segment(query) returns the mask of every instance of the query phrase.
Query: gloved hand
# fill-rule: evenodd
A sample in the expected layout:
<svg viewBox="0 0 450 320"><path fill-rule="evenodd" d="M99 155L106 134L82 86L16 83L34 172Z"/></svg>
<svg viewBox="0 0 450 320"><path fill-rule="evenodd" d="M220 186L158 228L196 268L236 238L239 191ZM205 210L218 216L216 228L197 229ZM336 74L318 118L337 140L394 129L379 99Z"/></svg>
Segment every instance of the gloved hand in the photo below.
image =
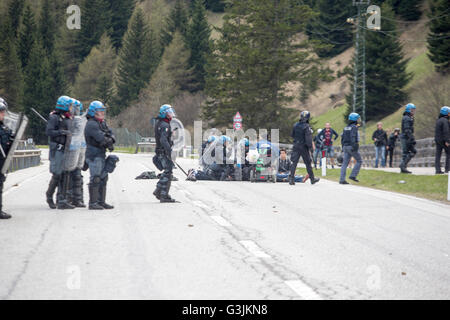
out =
<svg viewBox="0 0 450 320"><path fill-rule="evenodd" d="M108 150L111 152L115 151L114 150L114 145L113 147L112 145L108 147Z"/></svg>
<svg viewBox="0 0 450 320"><path fill-rule="evenodd" d="M67 136L71 136L71 132L68 130L60 130L60 134L63 135Z"/></svg>
<svg viewBox="0 0 450 320"><path fill-rule="evenodd" d="M108 149L113 147L114 142L112 138L107 136L106 136L104 141L103 144L104 147L108 148Z"/></svg>

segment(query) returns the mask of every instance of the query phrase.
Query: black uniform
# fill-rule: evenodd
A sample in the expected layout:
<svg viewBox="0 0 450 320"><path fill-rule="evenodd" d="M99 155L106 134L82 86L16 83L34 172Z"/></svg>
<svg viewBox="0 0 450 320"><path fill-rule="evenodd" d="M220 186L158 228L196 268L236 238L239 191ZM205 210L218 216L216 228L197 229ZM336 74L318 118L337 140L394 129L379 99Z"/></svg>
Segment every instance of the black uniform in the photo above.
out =
<svg viewBox="0 0 450 320"><path fill-rule="evenodd" d="M174 165L171 158L172 148L173 144L172 137L172 132L169 120L163 119L158 118L155 127L156 149L155 148L156 155L161 165L163 172L157 185L154 195L162 202L174 202L174 200L170 198L169 192L171 185L172 178L172 173Z"/></svg>
<svg viewBox="0 0 450 320"><path fill-rule="evenodd" d="M57 204L59 209L73 209L74 207L69 204L66 199L66 183L69 177L66 177L67 173L64 172L64 153L68 139L71 118L65 116L65 112L58 109L51 113L48 122L47 121L46 133L50 138L50 152L49 156L50 164L50 172L52 175L47 192L46 191L47 202L52 209L55 209L56 207L53 201L53 194L58 186L57 199Z"/></svg>
<svg viewBox="0 0 450 320"><path fill-rule="evenodd" d="M311 183L315 183L314 173L312 169L311 162L311 157L310 152L313 148L312 141L312 133L308 121L302 121L296 123L291 134L294 139L293 150L291 157L292 165L290 169L290 178L291 184L295 179L295 173L299 159L302 157L304 163L305 163L307 171L311 179Z"/></svg>
<svg viewBox="0 0 450 320"><path fill-rule="evenodd" d="M0 120L0 143L5 153L5 156L7 156L13 140L14 140L13 135L11 130L7 127ZM2 211L3 203L3 197L2 195L3 191L4 183L6 179L6 176L0 173L0 218L3 219L7 219L11 217L11 216L7 214ZM6 159L0 151L0 169L2 168Z"/></svg>
<svg viewBox="0 0 450 320"><path fill-rule="evenodd" d="M446 155L445 170L446 173L449 172L450 166L450 147L446 145L446 143L450 144L450 126L449 117L441 115L440 116L436 123L435 132L436 152L435 165L436 173L441 173L441 165L440 161L441 159L443 149Z"/></svg>
<svg viewBox="0 0 450 320"><path fill-rule="evenodd" d="M112 170L107 170L106 150L113 151L114 149L115 138L111 130L107 125L105 120L100 121L93 117L88 116L88 121L85 128L85 139L87 147L86 152L86 162L89 166L90 174L89 193L90 197L89 204L89 208L98 210L105 209L113 209L113 207L105 202L106 196L108 176L108 172L112 172Z"/></svg>
<svg viewBox="0 0 450 320"><path fill-rule="evenodd" d="M416 143L414 135L414 118L412 114L408 112L405 112L402 119L402 132L401 136L402 152L403 150L402 157L402 162L400 166L401 170L405 173L408 164L413 157L417 154L416 148L415 147Z"/></svg>
<svg viewBox="0 0 450 320"><path fill-rule="evenodd" d="M393 162L393 158L394 152L396 145L397 139L400 137L397 135L394 134L396 133L391 133L391 135L389 137L387 146L388 146L387 154L387 158L389 158L389 165L392 169Z"/></svg>

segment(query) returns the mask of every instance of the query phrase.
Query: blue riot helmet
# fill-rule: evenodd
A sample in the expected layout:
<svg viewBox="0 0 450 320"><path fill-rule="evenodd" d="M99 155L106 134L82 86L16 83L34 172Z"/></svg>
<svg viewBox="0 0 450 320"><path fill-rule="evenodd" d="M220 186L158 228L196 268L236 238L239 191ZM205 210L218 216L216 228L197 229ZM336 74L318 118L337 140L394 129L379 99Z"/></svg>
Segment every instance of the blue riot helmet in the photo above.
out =
<svg viewBox="0 0 450 320"><path fill-rule="evenodd" d="M61 110L67 112L69 112L73 102L73 99L67 96L62 96L60 97L59 97L56 104L56 108L57 110Z"/></svg>
<svg viewBox="0 0 450 320"><path fill-rule="evenodd" d="M351 113L348 118L349 121L356 122L360 119L360 115L357 113Z"/></svg>
<svg viewBox="0 0 450 320"><path fill-rule="evenodd" d="M210 136L207 141L209 143L211 143L215 141L216 140L216 136Z"/></svg>
<svg viewBox="0 0 450 320"><path fill-rule="evenodd" d="M407 104L405 108L405 112L411 113L413 109L414 111L416 108L416 106L414 104L410 103L408 104Z"/></svg>
<svg viewBox="0 0 450 320"><path fill-rule="evenodd" d="M175 110L173 109L171 105L165 104L160 107L160 109L158 117L162 119L164 119L166 118L170 120L176 116Z"/></svg>
<svg viewBox="0 0 450 320"><path fill-rule="evenodd" d="M449 115L450 111L450 107L446 106L445 106L443 107L442 107L440 111L440 115L447 116Z"/></svg>
<svg viewBox="0 0 450 320"><path fill-rule="evenodd" d="M88 110L88 114L90 117L94 117L97 112L106 111L106 108L102 102L98 101L92 101L90 105Z"/></svg>

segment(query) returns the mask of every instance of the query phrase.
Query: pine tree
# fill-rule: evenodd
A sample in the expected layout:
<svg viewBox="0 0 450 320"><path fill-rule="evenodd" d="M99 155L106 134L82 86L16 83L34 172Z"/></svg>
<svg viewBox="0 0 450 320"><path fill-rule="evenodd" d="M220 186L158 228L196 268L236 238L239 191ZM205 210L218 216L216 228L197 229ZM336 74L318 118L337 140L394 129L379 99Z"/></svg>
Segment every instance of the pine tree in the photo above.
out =
<svg viewBox="0 0 450 320"><path fill-rule="evenodd" d="M95 96L96 94L96 100L99 100L106 104L110 104L109 103L113 97L113 82L111 76L107 73L109 72L105 72L101 73L97 81Z"/></svg>
<svg viewBox="0 0 450 320"><path fill-rule="evenodd" d="M402 46L395 31L397 25L393 22L394 14L392 8L388 3L384 3L382 7L383 16L390 19L384 19L382 26L382 30L389 31L388 35L384 33L373 31L367 31L366 37L366 120L378 120L394 112L400 108L407 98L407 95L404 89L411 77L406 71L407 60L405 60L402 51ZM353 90L347 97L349 108L347 114L352 112L353 102ZM361 113L362 109L355 112ZM354 79L350 77L351 82Z"/></svg>
<svg viewBox="0 0 450 320"><path fill-rule="evenodd" d="M122 39L127 29L128 23L132 15L135 4L135 0L110 0L110 7L111 19L109 35L115 48L118 49L122 46Z"/></svg>
<svg viewBox="0 0 450 320"><path fill-rule="evenodd" d="M396 14L399 14L403 19L408 20L416 20L420 19L422 13L420 7L423 0L390 0L389 2L392 6Z"/></svg>
<svg viewBox="0 0 450 320"><path fill-rule="evenodd" d="M442 13L450 11L450 2L446 0L431 0L430 11L429 17L434 19L430 21L430 32L428 38L429 57L435 65L436 71L444 74L450 72L450 16ZM433 17L440 17L437 19Z"/></svg>
<svg viewBox="0 0 450 320"><path fill-rule="evenodd" d="M82 2L81 9L82 15L81 28L78 32L77 45L78 56L80 63L87 56L95 45L99 44L101 36L107 31L111 23L111 15L109 9L109 3L105 0L85 0Z"/></svg>
<svg viewBox="0 0 450 320"><path fill-rule="evenodd" d="M18 53L21 61L22 68L26 67L28 63L30 53L36 37L35 33L36 31L36 27L34 19L34 14L29 5L27 5L24 12L22 25L19 31Z"/></svg>
<svg viewBox="0 0 450 320"><path fill-rule="evenodd" d="M15 39L8 36L0 41L0 88L2 96L8 101L8 104L12 110L19 111L22 109L23 83L21 64L17 54Z"/></svg>
<svg viewBox="0 0 450 320"><path fill-rule="evenodd" d="M206 74L205 67L208 57L211 53L211 47L210 42L211 30L207 21L205 8L202 0L196 0L191 23L189 24L186 39L187 45L191 52L191 56L189 60L189 65L194 69L194 78L197 83L197 90L203 90L205 83L205 78Z"/></svg>
<svg viewBox="0 0 450 320"><path fill-rule="evenodd" d="M57 28L55 18L52 9L50 0L43 0L43 2L39 22L39 33L42 40L42 44L47 53L50 53L54 48L55 40L57 33Z"/></svg>
<svg viewBox="0 0 450 320"><path fill-rule="evenodd" d="M10 21L11 29L13 33L14 38L17 38L18 30L20 25L21 17L24 5L25 0L10 0L8 7L8 13Z"/></svg>
<svg viewBox="0 0 450 320"><path fill-rule="evenodd" d="M222 36L216 43L213 52L213 57L207 67L208 73L206 85L206 93L210 98L203 111L203 119L211 121L211 125L219 127L230 127L234 115L238 110L243 117L244 129L255 128L280 129L281 138L288 138L294 122L293 111L285 106L294 99L287 94L286 84L292 81L300 81L314 64L312 55L309 54L310 44L307 40L301 43L297 43L292 39L305 30L306 24L313 14L309 7L289 0L250 0L235 2L225 15L223 27L219 29Z"/></svg>
<svg viewBox="0 0 450 320"><path fill-rule="evenodd" d="M172 10L166 20L166 27L162 30L161 35L161 42L164 47L169 45L173 38L174 33L178 31L184 36L186 35L188 23L188 14L184 4L182 0L176 0L175 4Z"/></svg>
<svg viewBox="0 0 450 320"><path fill-rule="evenodd" d="M214 12L224 12L225 6L225 1L223 0L206 0L205 5L206 5L206 9L210 10Z"/></svg>
<svg viewBox="0 0 450 320"><path fill-rule="evenodd" d="M100 91L103 98L110 94L110 90L112 87L114 72L116 65L116 55L110 39L105 33L101 39L100 44L93 48L90 53L80 65L73 87L73 93L80 101L89 101L98 99ZM108 81L106 81L101 77L105 77ZM109 87L105 86L109 83Z"/></svg>
<svg viewBox="0 0 450 320"><path fill-rule="evenodd" d="M114 103L113 110L113 114L117 114L128 107L130 103L138 98L140 90L147 85L160 60L161 52L160 46L153 33L149 28L146 21L142 10L138 8L132 18L127 32L124 37L123 44L119 54L119 61L116 75L117 79L116 83L117 93Z"/></svg>
<svg viewBox="0 0 450 320"><path fill-rule="evenodd" d="M352 46L352 37L353 37L350 24L346 23L346 21L352 14L353 7L351 1L341 2L333 0L317 0L316 5L316 9L319 13L318 17L312 21L308 28L307 32L310 38L318 40L326 45L320 47L316 50L318 55L321 57L332 57L341 53Z"/></svg>

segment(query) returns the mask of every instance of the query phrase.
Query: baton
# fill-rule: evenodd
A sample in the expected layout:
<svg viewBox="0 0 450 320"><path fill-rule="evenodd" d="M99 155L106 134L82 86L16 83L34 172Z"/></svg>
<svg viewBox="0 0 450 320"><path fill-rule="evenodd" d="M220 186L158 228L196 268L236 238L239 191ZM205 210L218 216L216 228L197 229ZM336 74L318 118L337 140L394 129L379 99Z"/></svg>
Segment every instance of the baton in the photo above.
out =
<svg viewBox="0 0 450 320"><path fill-rule="evenodd" d="M32 107L31 110L45 122L47 123L48 122L37 110Z"/></svg>

